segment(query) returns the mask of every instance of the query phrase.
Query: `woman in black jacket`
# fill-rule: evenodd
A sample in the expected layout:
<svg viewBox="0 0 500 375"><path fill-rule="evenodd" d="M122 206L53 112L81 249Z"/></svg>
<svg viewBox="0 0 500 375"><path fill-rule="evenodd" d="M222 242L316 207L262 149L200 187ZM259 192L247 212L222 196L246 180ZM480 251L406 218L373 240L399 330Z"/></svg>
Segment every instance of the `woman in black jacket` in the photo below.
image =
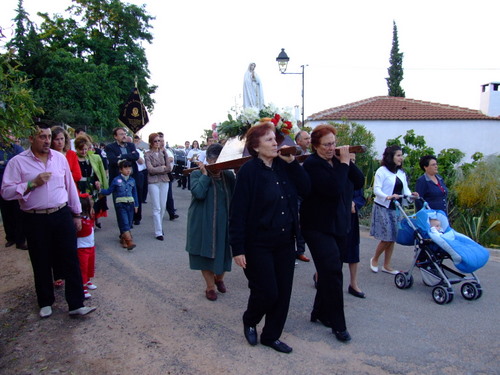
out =
<svg viewBox="0 0 500 375"><path fill-rule="evenodd" d="M231 204L229 225L230 243L235 263L243 268L248 281L250 292L247 309L243 315L244 335L250 345L257 345L256 325L266 316L261 336L261 343L280 352L289 353L293 349L279 340L286 320L292 288L295 260L295 236L298 226L298 196L307 194L310 187L309 178L297 161L291 156L286 157L278 154L275 128L272 123L266 122L260 125L254 126L247 133L246 146L253 158L242 166L237 175L235 188Z"/></svg>
<svg viewBox="0 0 500 375"><path fill-rule="evenodd" d="M340 157L335 156L336 138L336 129L330 125L318 125L311 134L311 141L314 153L306 159L303 166L311 181L311 192L302 203L300 215L301 230L312 255L318 274L317 292L311 317L312 323L318 320L326 326L331 328L337 339L344 342L351 339L346 327L343 305L343 296L342 285L343 279L340 255L340 248L344 246L351 224L351 205L354 190L362 188L364 183L364 177L361 171L350 161L348 146L340 146Z"/></svg>

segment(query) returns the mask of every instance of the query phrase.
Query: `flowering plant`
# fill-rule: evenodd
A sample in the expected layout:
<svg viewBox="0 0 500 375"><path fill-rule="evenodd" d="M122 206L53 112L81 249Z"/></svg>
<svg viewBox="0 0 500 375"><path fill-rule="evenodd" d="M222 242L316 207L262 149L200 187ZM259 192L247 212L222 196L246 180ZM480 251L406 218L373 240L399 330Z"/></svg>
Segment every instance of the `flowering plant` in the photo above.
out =
<svg viewBox="0 0 500 375"><path fill-rule="evenodd" d="M275 126L277 131L281 132L285 135L289 135L291 132L293 126L291 122L283 119L281 117L279 114L275 114L275 115L271 120L271 121Z"/></svg>
<svg viewBox="0 0 500 375"><path fill-rule="evenodd" d="M284 110L280 111L279 108L272 104L269 104L259 111L257 108L246 108L234 118L230 113L227 120L219 124L214 131L217 135L228 138L238 136L242 138L250 127L260 123L264 120L272 122L276 126L276 131L282 135L287 135L296 133L299 129L296 124L296 122L290 110Z"/></svg>
<svg viewBox="0 0 500 375"><path fill-rule="evenodd" d="M272 104L264 107L260 112L261 117L267 117L275 126L277 132L284 136L294 134L299 131L299 129L296 124L296 121L290 109L284 109L280 111L277 107Z"/></svg>
<svg viewBox="0 0 500 375"><path fill-rule="evenodd" d="M211 126L212 132L212 134L211 134L214 140L218 141L219 140L219 136L217 130L217 123L213 123Z"/></svg>

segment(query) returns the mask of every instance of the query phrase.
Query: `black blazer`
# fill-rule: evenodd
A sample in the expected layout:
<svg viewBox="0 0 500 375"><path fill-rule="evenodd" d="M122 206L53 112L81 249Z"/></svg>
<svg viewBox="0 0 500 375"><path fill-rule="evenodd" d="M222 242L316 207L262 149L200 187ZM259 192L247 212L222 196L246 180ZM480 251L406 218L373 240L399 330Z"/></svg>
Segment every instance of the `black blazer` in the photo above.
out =
<svg viewBox="0 0 500 375"><path fill-rule="evenodd" d="M342 163L335 158L333 160L333 167L324 159L313 153L305 160L303 166L311 181L311 192L304 200L301 205L300 220L302 230L315 230L339 236L347 235L350 229L351 223L351 205L354 190L361 189L364 184L364 175L355 164L351 163L349 165Z"/></svg>
<svg viewBox="0 0 500 375"><path fill-rule="evenodd" d="M127 154L122 154L121 149L117 142L112 143L107 145L105 149L109 165L109 180L112 181L115 177L119 175L118 162L122 160L129 160L132 164L133 172L132 176L136 176L138 172L138 169L136 161L139 159L139 155L134 144L129 142L126 143Z"/></svg>

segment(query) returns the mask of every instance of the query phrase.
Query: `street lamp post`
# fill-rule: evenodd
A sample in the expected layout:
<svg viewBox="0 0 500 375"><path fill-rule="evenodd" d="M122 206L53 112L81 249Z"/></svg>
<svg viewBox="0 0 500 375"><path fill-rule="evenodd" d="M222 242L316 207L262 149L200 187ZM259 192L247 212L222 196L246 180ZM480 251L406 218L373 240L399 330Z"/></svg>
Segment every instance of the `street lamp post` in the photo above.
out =
<svg viewBox="0 0 500 375"><path fill-rule="evenodd" d="M302 125L303 127L305 123L304 114L304 78L305 66L307 65L301 65L302 71L303 72L286 72L287 66L289 59L289 58L284 49L283 47L276 60L278 63L281 74L300 74L302 77L302 104L301 113L302 121Z"/></svg>

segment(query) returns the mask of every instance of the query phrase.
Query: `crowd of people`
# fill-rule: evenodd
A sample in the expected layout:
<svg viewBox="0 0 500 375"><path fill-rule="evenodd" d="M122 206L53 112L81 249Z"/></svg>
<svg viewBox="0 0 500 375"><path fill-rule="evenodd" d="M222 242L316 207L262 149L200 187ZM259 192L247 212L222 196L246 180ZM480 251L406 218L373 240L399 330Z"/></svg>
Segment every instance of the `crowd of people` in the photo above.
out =
<svg viewBox="0 0 500 375"><path fill-rule="evenodd" d="M202 150L197 141L187 142L181 155L168 148L162 132L150 133L147 145L136 134L132 140L126 128L118 127L113 130L114 143L97 145L81 128L73 140L62 127L49 128L40 122L30 139L30 149L24 150L13 142L0 148L1 210L6 236L6 245L28 250L33 269L40 316L45 318L51 315L55 288L64 285L70 315L86 315L97 308L83 305L97 287L92 280L95 275L95 250L94 231L105 225L99 219L107 216L109 195L116 214L120 246L130 251L136 247L131 229L141 224L144 204L148 201L153 221L153 235L156 240L164 241L163 219L167 212L171 221L178 218L172 192L173 182L177 176L179 187L190 189L191 201L187 215L186 249L191 269L200 271L205 282L205 297L211 301L217 301L217 293L227 293L224 274L231 271L232 261L243 270L250 291L247 306L242 316L244 338L253 346L259 342L257 326L265 320L260 336L260 343L279 352L290 353L292 348L280 340L288 314L296 260L310 262L305 253L307 245L316 269L314 277L316 293L310 316L311 322L319 322L330 329L338 341L351 341L344 312L343 281L343 264L347 263L350 275L348 293L359 298L366 298L357 280L359 257L359 210L366 202L363 191L365 179L347 145L337 146L336 129L330 125L319 125L310 134L302 130L295 137L297 146L307 157L301 165L294 155L281 155L274 124L264 120L246 133L245 148L252 158L235 171L212 169L223 147L212 138L207 139L207 148ZM385 256L381 271L391 274L398 273L390 264L397 233L398 218L393 202L402 196L424 198L432 208L447 211L447 189L437 170L436 156L428 155L421 159L420 165L424 173L417 183L415 192L411 193L403 168L403 157L401 147L390 146L385 149L380 167L375 174L373 207L370 234L380 241L370 262L370 270L378 273L380 257ZM181 173L183 168L196 168L187 177Z"/></svg>

